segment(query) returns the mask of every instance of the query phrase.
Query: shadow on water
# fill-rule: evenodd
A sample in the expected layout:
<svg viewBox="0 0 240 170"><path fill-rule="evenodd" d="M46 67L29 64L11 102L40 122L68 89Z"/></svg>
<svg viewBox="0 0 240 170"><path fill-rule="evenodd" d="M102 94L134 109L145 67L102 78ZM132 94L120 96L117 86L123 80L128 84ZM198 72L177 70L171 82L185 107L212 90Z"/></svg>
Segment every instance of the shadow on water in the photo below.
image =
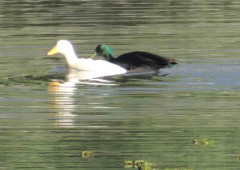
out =
<svg viewBox="0 0 240 170"><path fill-rule="evenodd" d="M153 71L140 70L136 70L133 72L131 71L123 75L107 76L104 77L100 76L96 73L88 71L80 71L72 69L66 69L65 67L61 66L51 68L48 73L42 74L17 75L16 75L9 77L4 77L0 82L0 84L5 85L22 84L29 85L33 85L40 84L45 85L52 81L56 81L63 84L67 84L72 83L74 86L78 84L85 84L94 85L93 81L97 82L98 81L103 83L98 85L112 85L107 83L111 82L114 82L118 84L118 85L130 82L138 82L140 87L140 85L144 85L141 82L146 84L146 82L151 81L158 81L160 82L165 80L161 78L167 77L169 73L157 73ZM137 83L134 84L137 85Z"/></svg>
<svg viewBox="0 0 240 170"><path fill-rule="evenodd" d="M240 62L238 59L218 59L218 61L212 60L192 60L184 61L173 68L169 68L161 69L160 73L148 72L126 73L128 74L106 77L101 78L104 86L104 79L106 83L111 81L119 85L126 86L137 86L148 85L153 87L154 85L158 88L162 87L167 89L178 90L224 90L239 89L238 86L240 83L239 75L240 69L237 63ZM88 79L94 79L91 81L95 81L94 78L95 75L90 72L81 72L72 70L67 72L62 66L52 68L48 73L41 74L17 75L5 77L0 80L0 84L4 85L17 84L24 84L28 85L39 84L48 84L52 80L58 81L62 83L67 82L71 82L75 84L81 84L86 83Z"/></svg>

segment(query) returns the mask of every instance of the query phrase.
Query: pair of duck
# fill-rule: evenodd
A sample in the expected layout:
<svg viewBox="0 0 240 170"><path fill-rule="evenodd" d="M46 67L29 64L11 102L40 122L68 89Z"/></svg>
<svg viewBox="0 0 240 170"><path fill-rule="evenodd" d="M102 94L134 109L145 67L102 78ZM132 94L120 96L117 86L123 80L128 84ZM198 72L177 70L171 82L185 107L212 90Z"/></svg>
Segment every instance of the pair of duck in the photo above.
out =
<svg viewBox="0 0 240 170"><path fill-rule="evenodd" d="M63 54L66 60L67 67L73 69L81 71L85 71L100 72L105 76L115 75L119 74L123 74L130 70L141 68L141 67L150 69L156 72L158 72L159 69L173 66L173 65L177 64L175 60L159 56L151 53L140 51L136 51L123 54L115 58L112 53L111 49L107 46L102 44L97 46L94 53L90 58L86 59L82 58L78 58L71 43L66 40L59 40L56 45L56 46L51 49L47 54L49 56L59 53ZM93 60L92 58L98 55L105 58L107 60Z"/></svg>

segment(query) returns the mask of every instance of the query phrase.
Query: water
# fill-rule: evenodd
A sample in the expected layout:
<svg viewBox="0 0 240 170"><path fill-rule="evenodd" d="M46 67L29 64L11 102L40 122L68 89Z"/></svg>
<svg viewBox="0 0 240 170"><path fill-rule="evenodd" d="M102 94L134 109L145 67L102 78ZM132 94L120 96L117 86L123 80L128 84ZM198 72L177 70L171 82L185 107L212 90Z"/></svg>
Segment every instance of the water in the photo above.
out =
<svg viewBox="0 0 240 170"><path fill-rule="evenodd" d="M1 144L0 167L4 169L124 169L123 161L143 160L152 163L152 169L239 169L240 163L238 159L239 154L239 103L240 99L239 84L240 60L238 56L240 51L238 34L239 30L240 3L236 0L200 1L178 1L164 0L160 2L155 0L144 1L126 0L112 1L108 0L100 1L74 0L64 1L22 1L14 0L10 2L2 0L0 4L0 111L0 140ZM140 50L147 51L176 59L179 64L175 67L162 70L160 74L165 76L115 76L104 81L82 82L76 85L69 84L59 87L51 86L51 82L55 81L64 80L64 75L53 73L49 71L64 65L63 57L49 58L45 55L59 39L70 39L80 57L88 57L100 42L110 46L116 56L129 51ZM214 142L208 145L193 144L193 139L201 140L207 138ZM81 157L82 151L89 151L94 153L94 157Z"/></svg>

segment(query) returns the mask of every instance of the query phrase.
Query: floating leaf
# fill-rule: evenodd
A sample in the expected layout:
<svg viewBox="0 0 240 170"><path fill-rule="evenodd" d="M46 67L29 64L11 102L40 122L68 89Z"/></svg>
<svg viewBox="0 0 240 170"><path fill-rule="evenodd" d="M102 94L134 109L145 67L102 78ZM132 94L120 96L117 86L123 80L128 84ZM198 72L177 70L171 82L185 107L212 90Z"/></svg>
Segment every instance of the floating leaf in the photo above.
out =
<svg viewBox="0 0 240 170"><path fill-rule="evenodd" d="M82 151L81 154L82 157L94 157L94 153L90 151Z"/></svg>
<svg viewBox="0 0 240 170"><path fill-rule="evenodd" d="M203 146L212 145L214 144L214 142L212 139L206 138L202 138L204 139L195 139L193 140L193 144L200 145L205 145Z"/></svg>
<svg viewBox="0 0 240 170"><path fill-rule="evenodd" d="M147 161L141 160L135 160L134 163L135 166L139 167L143 166L146 162Z"/></svg>
<svg viewBox="0 0 240 170"><path fill-rule="evenodd" d="M148 162L143 160L136 160L134 161L124 161L124 168L133 168L133 167L138 169L139 170L151 170L151 163Z"/></svg>
<svg viewBox="0 0 240 170"><path fill-rule="evenodd" d="M134 167L134 162L132 161L124 161L124 168L130 168Z"/></svg>

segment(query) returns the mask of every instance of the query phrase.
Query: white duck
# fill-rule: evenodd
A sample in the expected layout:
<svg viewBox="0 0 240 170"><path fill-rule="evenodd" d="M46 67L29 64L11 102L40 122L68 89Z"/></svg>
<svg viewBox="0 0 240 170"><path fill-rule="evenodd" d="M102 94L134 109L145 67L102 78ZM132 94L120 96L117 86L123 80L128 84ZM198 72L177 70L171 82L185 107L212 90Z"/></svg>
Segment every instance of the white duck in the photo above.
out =
<svg viewBox="0 0 240 170"><path fill-rule="evenodd" d="M91 72L94 76L92 77L101 77L115 75L119 74L123 74L127 72L125 69L117 65L116 65L104 60L94 60L90 58L86 59L82 58L78 58L71 43L69 41L65 40L59 40L56 45L56 46L51 49L47 54L49 56L59 53L63 54L66 60L66 64L69 69L75 69L80 71Z"/></svg>

